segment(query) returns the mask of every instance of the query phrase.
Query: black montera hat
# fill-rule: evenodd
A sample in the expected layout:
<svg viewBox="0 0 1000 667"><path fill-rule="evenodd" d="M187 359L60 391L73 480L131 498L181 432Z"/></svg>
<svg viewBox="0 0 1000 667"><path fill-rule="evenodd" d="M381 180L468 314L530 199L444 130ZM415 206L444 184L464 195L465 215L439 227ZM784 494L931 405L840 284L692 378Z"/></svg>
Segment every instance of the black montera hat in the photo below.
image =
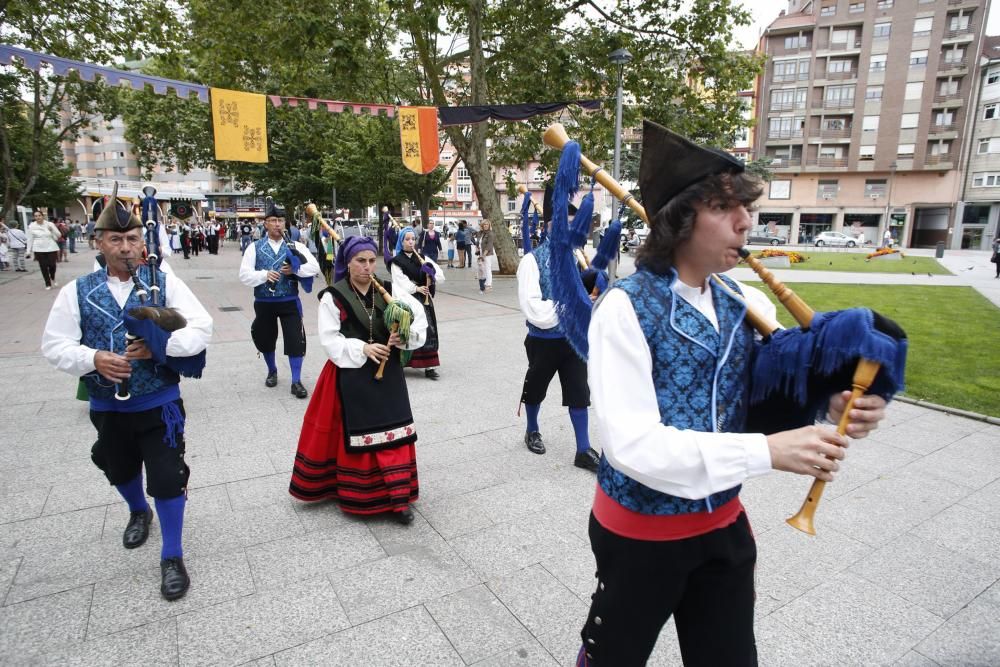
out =
<svg viewBox="0 0 1000 667"><path fill-rule="evenodd" d="M552 220L553 212L552 200L553 194L553 186L546 184L543 197L542 218L542 222L547 223ZM567 209L569 217L575 216L578 210L576 206L570 202Z"/></svg>
<svg viewBox="0 0 1000 667"><path fill-rule="evenodd" d="M285 218L286 214L284 209L275 205L273 198L267 196L266 200L264 216L265 219L271 217Z"/></svg>
<svg viewBox="0 0 1000 667"><path fill-rule="evenodd" d="M644 207L650 219L686 188L711 175L725 172L738 173L743 172L745 167L742 161L719 149L702 147L652 121L644 120L642 153L639 174L639 186Z"/></svg>
<svg viewBox="0 0 1000 667"><path fill-rule="evenodd" d="M141 219L135 213L132 207L124 205L117 197L118 185L117 180L114 185L112 194L108 203L99 214L94 227L95 231L114 231L123 232L133 228L142 228Z"/></svg>

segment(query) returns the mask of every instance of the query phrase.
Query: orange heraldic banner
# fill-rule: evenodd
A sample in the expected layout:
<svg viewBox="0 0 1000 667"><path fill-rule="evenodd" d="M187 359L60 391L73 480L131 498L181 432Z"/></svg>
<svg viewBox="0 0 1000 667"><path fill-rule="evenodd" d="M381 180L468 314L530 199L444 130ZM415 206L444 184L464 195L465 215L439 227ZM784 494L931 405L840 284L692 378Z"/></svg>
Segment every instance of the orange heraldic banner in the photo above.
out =
<svg viewBox="0 0 1000 667"><path fill-rule="evenodd" d="M398 108L398 116L400 128L402 159L405 166L412 171L419 174L428 174L439 164L438 124L437 107L409 107L403 106Z"/></svg>

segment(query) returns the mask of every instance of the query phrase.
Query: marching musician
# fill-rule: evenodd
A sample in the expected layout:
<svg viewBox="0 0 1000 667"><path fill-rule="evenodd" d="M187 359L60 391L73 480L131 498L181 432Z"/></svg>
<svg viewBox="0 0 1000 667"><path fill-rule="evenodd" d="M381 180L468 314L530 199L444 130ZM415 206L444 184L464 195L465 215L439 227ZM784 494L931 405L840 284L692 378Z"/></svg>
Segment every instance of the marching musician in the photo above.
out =
<svg viewBox="0 0 1000 667"><path fill-rule="evenodd" d="M598 453L591 448L588 430L588 409L590 398L587 383L587 367L569 344L561 328L551 290L550 263L551 245L547 239L522 258L517 269L518 301L526 320L528 332L524 343L528 361L521 397L527 416L526 432L523 440L529 451L544 455L546 451L538 421L541 406L553 377L558 373L562 392L563 404L567 407L574 432L576 447L574 466L596 472L599 460ZM544 221L547 227L551 224L551 206L546 202ZM575 213L575 207L569 206L570 215Z"/></svg>
<svg viewBox="0 0 1000 667"><path fill-rule="evenodd" d="M276 346L279 320L283 337L283 351L288 358L291 374L291 394L303 400L309 394L301 381L301 369L306 349L306 338L302 318L302 308L299 296L299 282L308 293L312 287L312 280L319 272L319 264L304 244L285 240L285 211L268 198L265 214L266 236L247 246L244 252L239 272L240 281L245 285L254 288L254 304L255 318L251 327L251 336L258 351L263 355L268 371L264 386L271 388L277 386Z"/></svg>
<svg viewBox="0 0 1000 667"><path fill-rule="evenodd" d="M363 515L391 512L394 519L406 526L415 520L410 505L417 499L419 490L414 445L417 437L401 360L400 348L415 349L424 344L427 325L422 306L405 291L383 283L385 291L406 304L412 312L407 345L402 345L399 333L391 333L383 318L389 303L374 283L378 249L372 238L357 236L346 239L338 250L333 285L319 293L319 339L328 358L305 414L290 486L290 494L306 502L332 498L344 512ZM381 379L376 378L380 365L385 364Z"/></svg>
<svg viewBox="0 0 1000 667"><path fill-rule="evenodd" d="M406 366L417 369L424 369L425 377L434 381L441 377L436 368L440 367L438 330L434 300L437 283L445 280L444 273L438 264L429 258L421 257L416 251L416 236L412 227L405 227L399 233L397 240L396 253L389 262L392 280L398 291L405 291L410 294L418 294L427 320L427 331L425 344L414 352Z"/></svg>
<svg viewBox="0 0 1000 667"><path fill-rule="evenodd" d="M189 469L185 462L184 409L179 390L179 375L200 376L213 326L211 317L183 281L172 274L140 266L134 281L129 264L140 264L143 250L143 230L141 220L113 197L95 223L95 240L107 265L69 283L61 290L49 314L42 339L42 354L57 369L83 378L89 394L90 418L98 432L90 457L128 504L130 517L123 535L124 548L134 549L145 543L154 514L144 495L143 464L146 472L145 490L154 500L162 537L161 562L161 595L169 601L182 597L191 585L183 562L182 529ZM158 285L161 301L185 319L187 325L169 333L153 324L139 340L127 341L125 333L138 334L140 324L126 313L139 305L146 285ZM127 401L116 398L116 383L127 382L130 389Z"/></svg>
<svg viewBox="0 0 1000 667"><path fill-rule="evenodd" d="M582 635L578 665L644 666L667 619L674 617L684 664L757 665L753 625L756 546L739 495L741 482L775 469L832 481L849 443L830 426L817 425L765 434L746 432L751 360L758 344L746 319L744 302L774 316L774 305L758 290L722 276L735 296L709 278L734 267L752 222L748 208L761 194L760 182L744 172L743 163L720 151L702 148L652 122L645 122L639 182L652 232L638 251L636 274L617 282L595 306L589 330L589 378L603 449L589 531L599 579ZM863 439L884 418L885 399L871 394L855 401L846 434ZM851 392L841 392L829 398L827 418L836 423ZM807 413L799 423L815 423Z"/></svg>

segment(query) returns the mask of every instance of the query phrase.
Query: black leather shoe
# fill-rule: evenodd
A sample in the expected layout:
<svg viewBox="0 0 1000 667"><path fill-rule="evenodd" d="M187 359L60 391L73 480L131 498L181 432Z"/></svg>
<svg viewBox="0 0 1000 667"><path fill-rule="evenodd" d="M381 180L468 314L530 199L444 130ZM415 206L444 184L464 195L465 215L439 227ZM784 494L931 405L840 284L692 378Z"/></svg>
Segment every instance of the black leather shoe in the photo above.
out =
<svg viewBox="0 0 1000 667"><path fill-rule="evenodd" d="M432 380L438 380L440 377L439 373L433 368L429 368L425 370L425 377Z"/></svg>
<svg viewBox="0 0 1000 667"><path fill-rule="evenodd" d="M540 433L536 431L530 432L525 435L524 441L529 451L538 454L545 454L546 450Z"/></svg>
<svg viewBox="0 0 1000 667"><path fill-rule="evenodd" d="M595 450L591 448L584 452L580 452L575 455L574 462L574 466L597 473L600 461L600 457Z"/></svg>
<svg viewBox="0 0 1000 667"><path fill-rule="evenodd" d="M153 517L153 510L149 506L146 511L131 512L129 521L123 533L123 544L126 549L133 549L139 547L147 540L149 533L149 527Z"/></svg>
<svg viewBox="0 0 1000 667"><path fill-rule="evenodd" d="M308 393L305 387L299 382L295 382L291 384L290 393L298 398L302 399L307 397Z"/></svg>
<svg viewBox="0 0 1000 667"><path fill-rule="evenodd" d="M405 525L409 525L413 523L415 519L415 515L411 509L409 508L399 512L393 512L393 519L398 523Z"/></svg>
<svg viewBox="0 0 1000 667"><path fill-rule="evenodd" d="M165 559L161 561L161 594L166 600L170 601L178 599L185 595L190 585L190 579L181 557Z"/></svg>
<svg viewBox="0 0 1000 667"><path fill-rule="evenodd" d="M265 386L271 388L275 387L277 384L277 372L273 372L268 374L265 381Z"/></svg>

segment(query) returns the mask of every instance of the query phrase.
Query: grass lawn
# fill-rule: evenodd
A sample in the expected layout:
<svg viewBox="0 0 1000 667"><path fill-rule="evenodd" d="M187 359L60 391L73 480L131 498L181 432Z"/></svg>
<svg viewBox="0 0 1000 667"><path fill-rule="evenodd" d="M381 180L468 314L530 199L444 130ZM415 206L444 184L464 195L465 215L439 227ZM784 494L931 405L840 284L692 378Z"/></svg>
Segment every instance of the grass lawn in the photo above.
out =
<svg viewBox="0 0 1000 667"><path fill-rule="evenodd" d="M848 252L826 252L796 251L809 258L805 262L791 265L791 270L835 271L869 273L926 274L953 275L934 258L921 256L906 256L899 260L866 260L866 253Z"/></svg>
<svg viewBox="0 0 1000 667"><path fill-rule="evenodd" d="M1000 326L1000 310L971 287L939 287L892 285L847 285L787 283L814 310L828 311L860 306L869 307L897 321L907 332L909 340L905 395L943 405L1000 417L1000 354L996 354L995 343ZM778 318L786 327L796 323L779 303ZM754 283L770 296L770 292L762 283Z"/></svg>

